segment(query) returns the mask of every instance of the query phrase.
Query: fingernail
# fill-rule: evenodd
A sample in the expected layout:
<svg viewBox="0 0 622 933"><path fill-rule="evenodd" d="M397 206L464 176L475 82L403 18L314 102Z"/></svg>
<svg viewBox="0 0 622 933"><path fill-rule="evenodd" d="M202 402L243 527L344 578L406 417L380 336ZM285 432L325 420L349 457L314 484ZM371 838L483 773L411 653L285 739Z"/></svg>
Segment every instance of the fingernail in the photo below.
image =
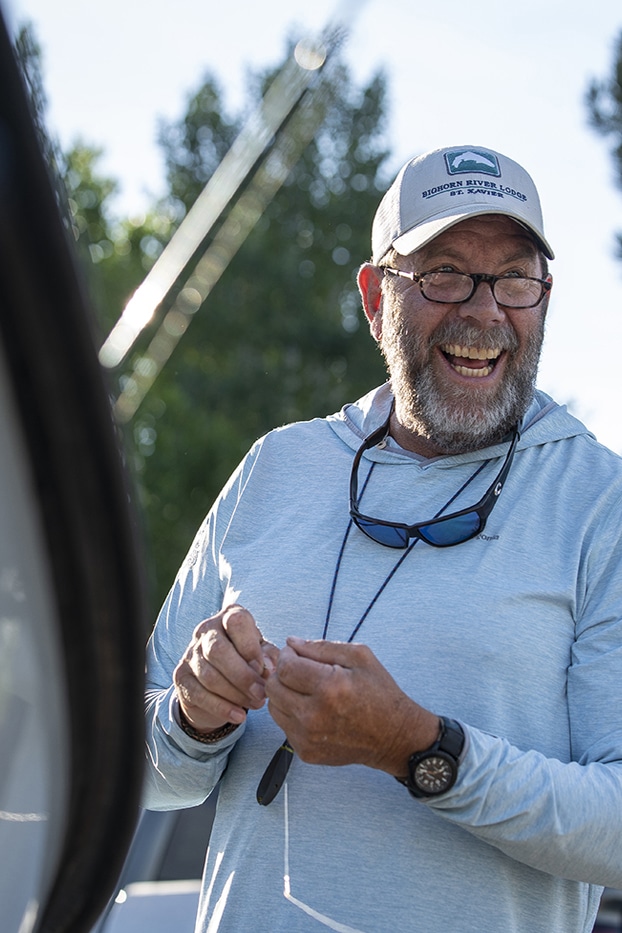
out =
<svg viewBox="0 0 622 933"><path fill-rule="evenodd" d="M243 711L236 709L232 709L229 715L229 721L239 724L245 721L246 715Z"/></svg>
<svg viewBox="0 0 622 933"><path fill-rule="evenodd" d="M254 659L249 662L249 666L260 676L262 675L264 667L262 663Z"/></svg>

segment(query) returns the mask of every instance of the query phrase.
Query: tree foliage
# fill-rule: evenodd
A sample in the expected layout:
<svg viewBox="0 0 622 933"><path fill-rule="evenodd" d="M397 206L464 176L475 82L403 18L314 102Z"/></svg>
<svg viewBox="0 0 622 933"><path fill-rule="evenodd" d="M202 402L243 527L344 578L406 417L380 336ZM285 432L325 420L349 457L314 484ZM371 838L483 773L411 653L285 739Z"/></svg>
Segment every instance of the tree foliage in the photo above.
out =
<svg viewBox="0 0 622 933"><path fill-rule="evenodd" d="M371 222L378 201L383 165L387 155L384 133L385 84L378 76L364 89L355 88L345 67L340 66L333 75L323 125L197 315L136 415L134 429L151 538L156 554L160 592L167 586L198 525L229 474L253 441L274 426L334 411L384 378L384 368L363 321L355 280L357 266L368 257ZM227 115L217 83L209 76L191 99L182 121L161 127L161 140L165 151L170 195L166 213L180 218L196 198L238 132L242 119ZM255 94L260 94L271 75L255 81Z"/></svg>
<svg viewBox="0 0 622 933"><path fill-rule="evenodd" d="M47 133L45 126L45 115L47 107L47 98L44 86L41 63L42 59L42 51L34 30L31 24L27 23L20 27L15 38L14 48L16 58L19 64L23 81L30 104L31 113L39 138L41 146L48 160L53 164L54 160L54 147Z"/></svg>
<svg viewBox="0 0 622 933"><path fill-rule="evenodd" d="M371 220L386 181L382 171L388 155L385 133L386 87L380 74L363 87L355 86L344 64L335 64L322 103L324 109L322 125L198 312L137 412L127 432L127 460L133 466L144 514L153 566L154 610L167 590L197 528L226 479L254 440L276 425L333 412L385 378L384 367L364 321L356 286L356 269L369 255ZM180 120L160 125L160 141L166 160L167 194L139 223L115 217L110 207L117 185L99 170L101 151L80 141L56 159L65 190L69 221L104 337L238 135L247 114L228 112L219 83L208 74L192 95ZM248 113L257 106L277 70L249 76ZM153 331L138 345L128 367L142 354Z"/></svg>
<svg viewBox="0 0 622 933"><path fill-rule="evenodd" d="M119 316L121 309L153 263L154 257L170 236L171 223L158 211L136 221L120 220L113 215L111 203L118 190L118 183L101 172L99 166L103 153L102 149L79 140L64 151L57 140L49 134L46 125L47 100L43 75L43 54L32 24L26 23L18 30L15 41L15 50L43 151L49 164L61 210L71 239L74 243L90 297L95 308L102 333L107 333ZM158 237L158 250L153 250L152 239Z"/></svg>
<svg viewBox="0 0 622 933"><path fill-rule="evenodd" d="M615 44L614 57L610 76L604 79L594 79L589 85L586 98L590 122L593 128L601 135L613 138L613 146L612 153L617 183L622 189L622 31ZM622 233L618 237L618 251L622 259Z"/></svg>
<svg viewBox="0 0 622 933"><path fill-rule="evenodd" d="M164 212L154 209L147 216L136 219L118 219L111 211L110 203L119 188L117 182L101 173L99 166L103 150L78 141L59 157L59 166L71 229L78 254L87 278L90 296L96 308L102 336L109 332L130 297L147 273L169 238L172 227L170 220Z"/></svg>

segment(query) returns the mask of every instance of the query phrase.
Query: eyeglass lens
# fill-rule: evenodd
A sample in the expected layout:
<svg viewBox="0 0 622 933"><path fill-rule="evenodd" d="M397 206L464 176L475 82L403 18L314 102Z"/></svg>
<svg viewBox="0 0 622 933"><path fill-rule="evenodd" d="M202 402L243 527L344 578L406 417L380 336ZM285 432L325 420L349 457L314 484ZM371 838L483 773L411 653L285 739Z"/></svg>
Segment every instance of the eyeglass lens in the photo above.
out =
<svg viewBox="0 0 622 933"><path fill-rule="evenodd" d="M423 525L418 527L419 534L427 543L438 546L445 546L459 544L474 536L480 530L481 520L476 511L464 515L449 517L445 520L428 525ZM395 548L403 548L407 546L409 539L409 535L406 529L388 525L381 525L358 516L356 523L361 530L378 543Z"/></svg>
<svg viewBox="0 0 622 933"><path fill-rule="evenodd" d="M477 280L466 274L450 272L434 272L423 275L420 281L421 289L425 297L431 300L446 303L459 302L467 300L475 289ZM501 277L492 280L490 284L496 301L500 304L511 307L527 307L538 303L542 293L542 285L538 280L518 277Z"/></svg>

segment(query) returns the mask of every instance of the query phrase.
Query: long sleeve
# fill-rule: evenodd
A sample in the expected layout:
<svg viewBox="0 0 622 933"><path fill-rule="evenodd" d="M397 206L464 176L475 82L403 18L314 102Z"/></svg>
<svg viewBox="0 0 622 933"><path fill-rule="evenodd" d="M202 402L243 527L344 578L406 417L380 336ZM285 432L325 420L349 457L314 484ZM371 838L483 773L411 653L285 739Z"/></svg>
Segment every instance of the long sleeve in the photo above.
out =
<svg viewBox="0 0 622 933"><path fill-rule="evenodd" d="M443 816L521 862L560 877L622 888L622 547L618 504L609 502L587 536L577 575L575 635L572 643L566 677L570 761L563 761L535 750L524 750L499 737L474 728L469 729L469 747L462 769L463 779L432 806ZM539 695L535 695L532 709L524 709L525 716L538 717ZM543 624L541 654L548 652L547 631Z"/></svg>
<svg viewBox="0 0 622 933"><path fill-rule="evenodd" d="M234 474L199 530L160 612L147 647L146 720L146 747L147 763L142 803L147 809L162 810L195 806L203 802L217 784L227 764L229 752L245 732L244 723L235 732L212 745L205 745L187 736L179 725L177 704L172 683L173 671L187 648L194 630L199 623L220 611L224 604L234 602L235 598L231 593L227 596L219 554L219 542L225 533L233 511L253 465L253 458L250 454Z"/></svg>
<svg viewBox="0 0 622 933"><path fill-rule="evenodd" d="M470 728L468 752L463 763L464 779L451 791L433 804L433 808L445 817L523 864L563 878L619 888L622 884L622 842L620 830L622 795L622 765L619 760L610 762L564 763L535 751L521 751L504 740Z"/></svg>
<svg viewBox="0 0 622 933"><path fill-rule="evenodd" d="M179 725L175 713L176 702L172 686L167 690L149 690L146 707L148 727L147 738L148 765L146 769L143 793L143 805L146 809L163 810L190 807L203 803L217 784L226 766L229 752L244 732L244 723L233 733L214 745L204 745L195 741L185 734Z"/></svg>

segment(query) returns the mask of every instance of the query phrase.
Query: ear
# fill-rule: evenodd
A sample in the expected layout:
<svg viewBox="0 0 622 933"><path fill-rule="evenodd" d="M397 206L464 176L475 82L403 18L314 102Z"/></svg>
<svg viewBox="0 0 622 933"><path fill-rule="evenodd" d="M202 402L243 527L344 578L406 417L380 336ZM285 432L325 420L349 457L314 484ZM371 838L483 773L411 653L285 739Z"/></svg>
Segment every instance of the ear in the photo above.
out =
<svg viewBox="0 0 622 933"><path fill-rule="evenodd" d="M369 323L372 335L376 341L380 340L382 333L382 291L381 286L382 274L378 268L370 263L364 263L359 270L357 280L364 310Z"/></svg>

